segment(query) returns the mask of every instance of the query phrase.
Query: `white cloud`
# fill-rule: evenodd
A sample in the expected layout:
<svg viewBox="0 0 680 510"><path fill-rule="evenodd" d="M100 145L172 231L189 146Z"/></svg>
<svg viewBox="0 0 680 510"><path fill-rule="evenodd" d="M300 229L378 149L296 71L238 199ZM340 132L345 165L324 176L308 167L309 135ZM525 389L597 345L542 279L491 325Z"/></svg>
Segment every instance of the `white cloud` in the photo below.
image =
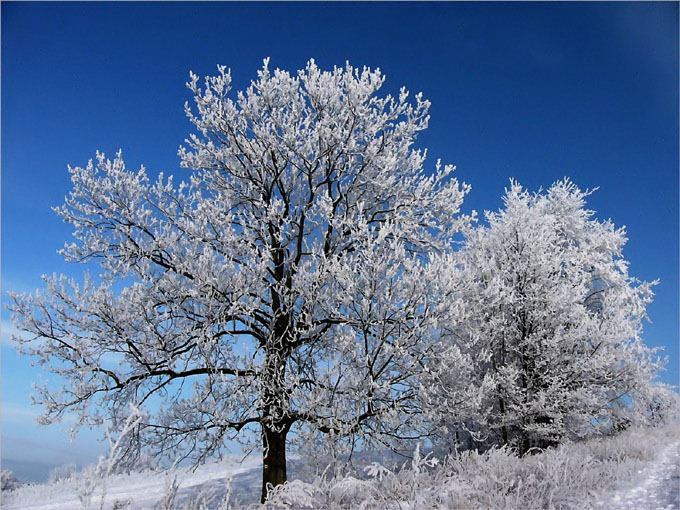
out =
<svg viewBox="0 0 680 510"><path fill-rule="evenodd" d="M31 406L24 405L8 402L3 402L0 408L0 420L4 423L8 422L13 423L30 423L32 424L36 423L39 413L37 409Z"/></svg>
<svg viewBox="0 0 680 510"><path fill-rule="evenodd" d="M0 342L4 345L14 347L18 344L11 337L24 335L26 334L19 330L8 320L3 319L0 323Z"/></svg>

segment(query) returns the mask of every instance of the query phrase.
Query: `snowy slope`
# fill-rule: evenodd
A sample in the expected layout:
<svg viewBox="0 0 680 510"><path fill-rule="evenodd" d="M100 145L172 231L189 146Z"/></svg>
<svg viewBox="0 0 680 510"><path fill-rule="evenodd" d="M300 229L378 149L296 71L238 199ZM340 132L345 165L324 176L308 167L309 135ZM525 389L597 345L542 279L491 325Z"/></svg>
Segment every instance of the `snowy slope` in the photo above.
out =
<svg viewBox="0 0 680 510"><path fill-rule="evenodd" d="M220 501L227 487L227 476L234 477L231 483L233 497L245 503L250 503L259 500L261 461L253 457L241 463L235 458L219 462L205 464L193 471L187 468L177 468L174 474L179 485L178 502L196 498L201 494ZM163 472L147 471L139 473L116 475L110 477L106 485L104 508L111 509L116 501L131 500L133 509L151 509L162 497L173 478ZM69 480L51 484L32 485L23 487L13 492L3 494L2 508L9 510L74 510L82 507L78 497L78 485L76 481ZM102 491L99 485L92 496L92 507L99 508Z"/></svg>
<svg viewBox="0 0 680 510"><path fill-rule="evenodd" d="M361 482L351 477L335 481L324 487L316 486L314 491L331 502L341 500L347 494L355 504L363 501L364 496L353 499L357 488L375 490L384 491L385 500L375 499L378 506L389 500L401 508L429 508L433 505L412 503L419 499L431 503L439 499L433 495L459 491L470 508L493 507L513 508L522 497L526 507L544 507L554 505L569 508L586 508L656 510L680 509L680 434L677 425L668 428L630 430L616 437L569 445L526 459L518 459L503 451L487 456L473 456L453 465L452 477L409 473L393 478ZM189 502L192 508L217 508L228 490L232 505L248 505L259 501L261 477L261 462L256 454L242 462L236 457L203 465L193 471L187 468L176 469L172 475L154 471L112 476L107 481L103 508L111 510L116 503L130 502L130 509L151 509L158 504L175 475L179 488L173 508L183 508ZM82 482L68 480L57 483L25 486L3 495L2 508L9 510L76 510L83 508L77 494ZM308 478L309 473L300 457L293 457L289 463L289 478ZM93 495L90 508L100 508L102 488L99 484ZM411 483L415 483L416 499L402 502L402 496L414 499L407 494ZM296 481L297 493L306 486ZM522 478L522 483L515 483L517 478ZM459 501L452 497L445 501ZM334 505L321 507L335 509ZM341 508L355 508L345 505Z"/></svg>

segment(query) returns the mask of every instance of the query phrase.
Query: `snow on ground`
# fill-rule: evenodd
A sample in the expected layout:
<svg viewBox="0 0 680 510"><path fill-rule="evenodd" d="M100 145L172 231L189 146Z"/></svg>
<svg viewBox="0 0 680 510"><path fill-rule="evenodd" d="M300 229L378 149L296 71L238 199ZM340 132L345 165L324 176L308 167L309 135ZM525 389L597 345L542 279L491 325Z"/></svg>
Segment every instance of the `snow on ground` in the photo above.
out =
<svg viewBox="0 0 680 510"><path fill-rule="evenodd" d="M608 500L599 502L598 505L613 510L671 510L680 508L680 440L668 446L661 454L658 459L645 469L640 471L639 483L631 488L619 490L612 495Z"/></svg>
<svg viewBox="0 0 680 510"><path fill-rule="evenodd" d="M176 468L175 474L179 487L177 503L197 498L200 493L213 495L216 500L220 500L227 489L227 476L234 477L231 483L233 498L246 503L251 503L259 500L261 463L254 455L241 463L235 458L223 461L204 464L193 471L187 468ZM111 476L107 481L104 508L111 509L116 501L132 500L132 509L151 509L163 496L172 478L162 471L146 471L139 473L124 474ZM57 483L25 486L11 493L3 493L2 506L3 510L74 510L82 508L77 491L77 482L70 480ZM92 507L99 508L102 486L98 486L92 498Z"/></svg>
<svg viewBox="0 0 680 510"><path fill-rule="evenodd" d="M111 476L107 482L103 509L111 510L116 502L130 501L132 510L145 510L154 508L164 495L174 475L180 487L174 504L179 509L190 501L194 507L201 497L208 497L211 502L207 507L215 508L228 489L231 495L230 502L247 506L258 501L260 492L261 462L258 456L254 454L242 462L236 457L205 464L194 470L178 467L171 476L161 470ZM662 510L680 509L680 441L677 435L672 435L673 443L659 450L655 460L647 456L633 482L627 482L615 492L604 493L594 506L599 509L626 510ZM76 510L82 507L77 490L80 483L75 479L49 484L28 485L4 494L0 506L5 510ZM305 469L302 459L296 456L289 462L289 474L292 479L301 476ZM101 484L93 494L91 508L100 508ZM655 448L660 438L655 439L646 448Z"/></svg>

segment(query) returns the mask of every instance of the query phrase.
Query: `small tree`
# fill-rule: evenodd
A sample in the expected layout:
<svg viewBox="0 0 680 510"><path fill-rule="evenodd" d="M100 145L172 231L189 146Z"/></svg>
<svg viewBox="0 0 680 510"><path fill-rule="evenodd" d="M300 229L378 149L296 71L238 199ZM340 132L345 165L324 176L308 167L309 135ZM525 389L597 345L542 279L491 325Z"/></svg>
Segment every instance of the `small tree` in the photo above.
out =
<svg viewBox="0 0 680 510"><path fill-rule="evenodd" d="M662 383L656 383L649 386L644 394L636 402L634 408L634 413L631 420L636 424L641 423L645 425L659 426L678 421L680 418L680 396L676 388Z"/></svg>
<svg viewBox="0 0 680 510"><path fill-rule="evenodd" d="M503 210L485 215L488 225L469 230L457 267L458 279L457 287L464 305L462 320L451 328L451 349L457 359L466 354L475 363L469 374L476 378L481 404L475 409L453 407L451 416L465 424L466 418L475 424L470 430L492 441L516 446L522 454L533 446L544 447L558 442L569 435L582 434L599 423L606 423L609 414L617 404L645 391L658 365L640 337L647 306L652 298L651 284L639 282L628 275L628 264L621 255L626 241L624 229L618 229L609 221L599 222L584 204L588 195L568 180L556 182L546 193L530 194L514 181L505 196ZM459 376L459 371L447 369L448 362L445 357L437 386L444 397L460 391L460 386L445 384L448 380Z"/></svg>
<svg viewBox="0 0 680 510"><path fill-rule="evenodd" d="M62 249L66 260L98 264L100 276L78 283L63 276L48 278L45 294L13 295L12 310L17 326L31 337L17 339L26 351L66 381L61 391L43 387L37 399L45 407L44 421L54 422L69 410L79 414L81 423L98 424L106 417L120 423L130 402L146 408L149 418L137 424L134 438L160 456L181 453L199 460L223 447L225 439L259 425L263 450L263 500L270 485L286 481L286 440L291 427L340 436L360 433L365 440L402 437L415 431L418 412L416 378L432 353L442 291L427 260L433 251L447 250L453 237L468 220L458 213L467 188L452 178L453 167L438 165L432 173L424 170L425 153L412 147L418 132L427 127L429 103L417 94L413 103L403 88L397 97L376 95L386 78L377 70L344 67L322 72L312 60L296 76L280 70L270 72L266 61L256 80L243 92L230 96L231 76L224 66L201 87L194 73L188 85L194 96L195 110L186 105L186 114L198 130L178 152L183 166L194 170L188 182L178 184L162 175L152 183L145 169L128 171L120 153L111 161L100 154L85 167L70 168L73 190L57 213L74 227L75 242Z"/></svg>
<svg viewBox="0 0 680 510"><path fill-rule="evenodd" d="M14 490L21 487L22 483L18 480L10 470L2 469L0 472L0 491L2 492Z"/></svg>

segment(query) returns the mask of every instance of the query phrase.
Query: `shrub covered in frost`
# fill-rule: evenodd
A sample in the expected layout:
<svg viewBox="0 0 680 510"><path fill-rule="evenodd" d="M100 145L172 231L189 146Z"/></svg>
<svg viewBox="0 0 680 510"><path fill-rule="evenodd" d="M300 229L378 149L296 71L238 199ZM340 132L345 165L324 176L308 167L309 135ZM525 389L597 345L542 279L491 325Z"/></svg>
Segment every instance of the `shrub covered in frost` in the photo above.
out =
<svg viewBox="0 0 680 510"><path fill-rule="evenodd" d="M22 485L19 481L13 474L10 470L4 469L0 471L0 477L1 489L3 492L12 490Z"/></svg>
<svg viewBox="0 0 680 510"><path fill-rule="evenodd" d="M308 484L298 480L276 488L265 507L273 509L287 508L302 509L408 509L427 508L438 509L461 508L501 509L530 508L583 508L593 504L607 493L631 481L646 463L656 458L659 452L677 436L678 430L676 426L660 428L654 433L644 429L631 429L617 436L569 444L521 458L512 450L505 448L495 448L482 453L471 451L446 457L441 463L429 456L423 456L417 449L411 463L398 470L391 470L374 463L367 470L368 479L363 480L352 477L334 478L318 477Z"/></svg>
<svg viewBox="0 0 680 510"><path fill-rule="evenodd" d="M68 480L72 478L76 475L77 469L75 464L70 463L57 466L50 471L48 479L49 483L57 483L63 481Z"/></svg>

